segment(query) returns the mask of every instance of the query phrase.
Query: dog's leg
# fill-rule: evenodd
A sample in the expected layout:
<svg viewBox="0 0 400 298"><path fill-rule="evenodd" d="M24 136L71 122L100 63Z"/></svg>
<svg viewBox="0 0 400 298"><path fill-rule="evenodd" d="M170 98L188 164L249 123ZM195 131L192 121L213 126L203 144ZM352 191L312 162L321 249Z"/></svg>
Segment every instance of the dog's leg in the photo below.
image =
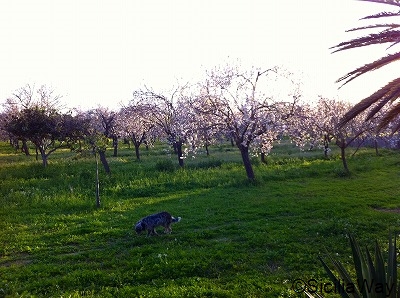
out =
<svg viewBox="0 0 400 298"><path fill-rule="evenodd" d="M163 224L164 229L164 233L166 234L170 233L170 224L165 224L164 226Z"/></svg>

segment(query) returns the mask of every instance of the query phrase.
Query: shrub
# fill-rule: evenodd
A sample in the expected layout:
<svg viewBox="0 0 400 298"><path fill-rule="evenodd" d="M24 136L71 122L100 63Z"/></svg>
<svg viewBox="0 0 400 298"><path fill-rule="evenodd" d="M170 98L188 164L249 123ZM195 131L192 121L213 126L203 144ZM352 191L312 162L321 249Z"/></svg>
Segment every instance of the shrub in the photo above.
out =
<svg viewBox="0 0 400 298"><path fill-rule="evenodd" d="M377 241L375 243L374 262L370 252L367 247L365 253L362 252L360 247L354 236L350 235L350 243L352 251L354 264L354 271L356 272L357 280L352 279L349 273L344 267L342 263L336 260L330 255L327 256L328 261L333 264L334 269L339 274L337 278L324 259L320 257L322 263L324 268L332 282L337 286L339 292L342 297L352 298L359 297L367 298L378 297L399 297L400 291L397 284L397 262L396 239L391 236L389 238L388 254L386 268L385 267L384 257ZM313 296L306 291L307 297L323 297L320 295ZM348 285L352 285L350 293L347 289Z"/></svg>

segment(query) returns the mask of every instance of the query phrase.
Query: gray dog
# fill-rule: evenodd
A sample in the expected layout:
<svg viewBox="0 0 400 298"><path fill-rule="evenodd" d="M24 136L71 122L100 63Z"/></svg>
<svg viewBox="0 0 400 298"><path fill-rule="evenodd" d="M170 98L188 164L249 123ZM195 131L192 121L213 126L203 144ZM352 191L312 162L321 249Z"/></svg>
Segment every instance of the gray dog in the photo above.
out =
<svg viewBox="0 0 400 298"><path fill-rule="evenodd" d="M163 226L165 230L163 231L166 233L172 233L171 224L174 223L181 221L181 217L176 218L172 217L170 213L164 211L159 213L150 215L143 218L136 223L135 228L135 230L139 235L142 231L147 230L147 236L153 235L157 235L157 231L156 233L155 229L157 226Z"/></svg>

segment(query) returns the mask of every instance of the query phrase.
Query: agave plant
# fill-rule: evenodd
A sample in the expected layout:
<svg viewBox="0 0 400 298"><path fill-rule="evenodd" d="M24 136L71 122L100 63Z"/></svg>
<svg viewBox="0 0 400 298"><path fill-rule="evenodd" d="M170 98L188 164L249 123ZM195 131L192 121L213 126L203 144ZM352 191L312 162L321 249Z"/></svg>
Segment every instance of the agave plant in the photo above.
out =
<svg viewBox="0 0 400 298"><path fill-rule="evenodd" d="M350 235L350 243L353 255L354 267L356 274L356 279L352 279L350 274L345 268L342 263L334 259L331 255L327 255L326 259L319 257L332 282L335 286L336 292L340 294L342 298L372 298L387 297L394 298L400 297L400 289L397 282L397 264L396 237L389 236L389 244L387 262L385 267L384 257L377 241L375 243L374 261L367 247L364 254L354 236ZM307 297L323 297L319 294L316 295L306 292ZM329 262L334 266L333 272L328 265ZM338 274L338 277L334 273L335 270Z"/></svg>
<svg viewBox="0 0 400 298"><path fill-rule="evenodd" d="M365 110L369 109L367 120L371 119L376 114L385 106L387 109L378 125L378 130L387 126L392 123L392 132L400 131L400 102L395 102L400 96L400 78L396 78L384 86L371 95L361 101L348 111L341 122L341 125L343 125ZM349 41L343 42L331 48L335 52L377 44L390 43L389 48L400 43L400 24L396 23L380 23L351 29L347 31L356 31L370 29L378 29L378 33L369 34ZM344 85L365 73L378 69L400 59L400 51L383 57L377 60L360 67L348 73L337 80L337 82L343 82ZM364 17L363 19L379 19L400 16L400 11L395 12L382 12ZM362 1L375 2L400 7L400 0L359 0Z"/></svg>

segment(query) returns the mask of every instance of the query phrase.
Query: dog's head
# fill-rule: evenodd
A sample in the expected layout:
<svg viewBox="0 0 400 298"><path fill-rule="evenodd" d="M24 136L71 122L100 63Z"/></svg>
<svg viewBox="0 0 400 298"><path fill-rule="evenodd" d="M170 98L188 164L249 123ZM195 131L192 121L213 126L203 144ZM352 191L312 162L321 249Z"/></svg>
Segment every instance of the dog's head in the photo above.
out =
<svg viewBox="0 0 400 298"><path fill-rule="evenodd" d="M140 234L145 228L144 222L143 224L142 221L139 221L135 226L135 230L137 234Z"/></svg>

